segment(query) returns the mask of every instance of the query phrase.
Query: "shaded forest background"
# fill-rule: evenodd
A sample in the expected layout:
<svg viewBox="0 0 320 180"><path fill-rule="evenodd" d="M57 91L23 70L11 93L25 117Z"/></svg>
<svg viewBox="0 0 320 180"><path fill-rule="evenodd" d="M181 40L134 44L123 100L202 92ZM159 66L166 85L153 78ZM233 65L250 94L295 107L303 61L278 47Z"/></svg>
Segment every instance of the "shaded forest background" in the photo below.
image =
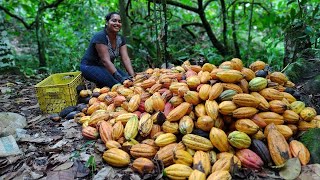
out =
<svg viewBox="0 0 320 180"><path fill-rule="evenodd" d="M276 70L284 70L294 82L301 81L301 72L305 72L307 77L320 82L319 69L319 56L320 17L318 0L272 0L268 1L254 0L118 0L42 0L38 1L24 0L0 0L0 72L18 72L28 76L33 76L41 74L45 76L52 73L74 71L78 70L81 58L85 51L93 34L103 28L105 22L104 17L108 12L116 11L121 13L123 23L122 34L126 36L131 58L135 71L142 71L149 67L157 67L166 62L178 65L187 60L197 63L206 62L217 64L235 57L241 58L247 65L259 59L269 64ZM310 72L310 68L316 70Z"/></svg>

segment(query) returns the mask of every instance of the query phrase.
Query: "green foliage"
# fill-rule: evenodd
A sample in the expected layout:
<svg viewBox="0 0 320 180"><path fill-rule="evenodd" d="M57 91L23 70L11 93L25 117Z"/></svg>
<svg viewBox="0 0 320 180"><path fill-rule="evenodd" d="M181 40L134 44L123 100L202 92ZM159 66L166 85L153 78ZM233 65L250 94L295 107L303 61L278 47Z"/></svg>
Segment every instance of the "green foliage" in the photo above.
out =
<svg viewBox="0 0 320 180"><path fill-rule="evenodd" d="M303 134L300 138L300 141L307 147L310 152L311 156L310 161L311 164L320 163L320 143L319 145L320 137L320 128L312 128L314 129L310 129L304 133Z"/></svg>
<svg viewBox="0 0 320 180"><path fill-rule="evenodd" d="M253 7L253 12L250 39L248 35L251 4L238 1L226 0L227 16L227 44L222 44L228 47L230 53L223 58L213 46L204 28L197 26L188 26L189 32L181 26L185 24L201 22L198 14L172 5L167 5L168 29L168 42L169 62L179 65L187 59L197 59L202 56L208 61L216 65L233 57L234 48L232 32L231 13L233 6L235 9L236 34L240 50L240 54L246 66L259 59L264 61L273 66L275 70L283 69L284 45L284 35L287 29L300 23L305 23L305 34L309 37L314 49L319 42L320 26L319 4L317 0L284 1L274 0L257 2ZM104 17L107 12L118 11L118 0L102 1L70 0L62 2L57 8L45 9L40 15L40 37L44 44L47 67L40 69L50 73L73 71L78 70L81 59L89 43L92 34L104 27ZM132 41L128 42L128 47L132 54L132 65L137 72L145 69L152 65L158 68L164 61L164 47L162 43L164 30L164 16L161 5L150 3L150 10L146 0L132 1L128 9L128 14L131 26ZM17 42L12 46L8 46L12 52L11 58L4 65L0 55L0 66L13 67L22 71L27 75L37 74L39 70L38 47L36 39L36 32L34 26L27 30L21 22L4 12L0 11L7 34L0 39L9 42ZM19 1L1 1L1 6L6 8L12 13L18 15L29 25L35 20L40 6L54 2L54 0L34 1L23 0ZM212 1L207 7L205 14L213 32L219 41L223 43L223 25L221 4L217 1ZM179 1L174 1L197 9L198 5L196 1L183 0ZM119 61L116 66L121 66Z"/></svg>

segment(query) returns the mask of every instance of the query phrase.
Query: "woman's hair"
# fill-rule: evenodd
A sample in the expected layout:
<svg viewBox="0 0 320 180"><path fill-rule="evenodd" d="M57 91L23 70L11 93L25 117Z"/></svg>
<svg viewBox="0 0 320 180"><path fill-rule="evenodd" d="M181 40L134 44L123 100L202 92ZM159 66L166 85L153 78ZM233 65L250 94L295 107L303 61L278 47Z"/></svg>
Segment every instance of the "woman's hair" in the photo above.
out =
<svg viewBox="0 0 320 180"><path fill-rule="evenodd" d="M116 14L120 16L121 15L117 12L112 12L108 13L105 17L106 21L109 21L110 20L112 15Z"/></svg>

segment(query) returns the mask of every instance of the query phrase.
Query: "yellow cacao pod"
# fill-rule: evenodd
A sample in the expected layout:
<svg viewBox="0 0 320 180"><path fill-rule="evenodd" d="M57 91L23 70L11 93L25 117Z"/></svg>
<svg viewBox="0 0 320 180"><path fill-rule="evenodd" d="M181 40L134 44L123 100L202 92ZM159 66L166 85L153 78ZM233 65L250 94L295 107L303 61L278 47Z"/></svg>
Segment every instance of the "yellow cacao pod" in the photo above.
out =
<svg viewBox="0 0 320 180"><path fill-rule="evenodd" d="M153 146L146 144L136 144L131 147L130 152L131 156L133 156L135 158L143 157L145 158L152 159L155 155L157 152L157 151Z"/></svg>
<svg viewBox="0 0 320 180"><path fill-rule="evenodd" d="M242 73L240 71L236 70L225 70L227 71L222 71L217 73L217 77L223 82L230 83L235 83L240 81L243 77Z"/></svg>
<svg viewBox="0 0 320 180"><path fill-rule="evenodd" d="M191 166L193 161L193 158L190 153L184 150L177 150L173 152L173 160L175 164L185 164L183 165Z"/></svg>
<svg viewBox="0 0 320 180"><path fill-rule="evenodd" d="M237 108L236 104L232 101L222 101L219 105L219 112L224 115L232 115L233 112L236 108L237 110Z"/></svg>
<svg viewBox="0 0 320 180"><path fill-rule="evenodd" d="M148 113L143 113L140 118L139 122L139 126L138 128L139 134L143 137L145 137L149 135L152 129L153 125L153 120L151 119L151 115Z"/></svg>
<svg viewBox="0 0 320 180"><path fill-rule="evenodd" d="M112 166L117 167L124 167L128 166L130 162L130 158L129 154L124 151L120 149L114 148L108 150L103 153L103 158L106 162Z"/></svg>
<svg viewBox="0 0 320 180"><path fill-rule="evenodd" d="M193 157L193 167L196 169L200 170L204 170L204 172L206 176L210 173L211 169L211 167L210 158L208 153L203 151L196 151Z"/></svg>
<svg viewBox="0 0 320 180"><path fill-rule="evenodd" d="M124 137L128 140L134 139L137 136L138 132L139 123L138 118L137 116L132 116L128 121L126 124L124 131Z"/></svg>
<svg viewBox="0 0 320 180"><path fill-rule="evenodd" d="M206 100L205 105L206 114L212 118L214 120L216 120L219 114L219 107L218 103L214 100L210 101L211 100Z"/></svg>
<svg viewBox="0 0 320 180"><path fill-rule="evenodd" d="M252 120L248 119L240 119L236 121L235 126L237 130L245 133L249 135L251 135L256 134L259 130L260 129L258 125L253 122Z"/></svg>
<svg viewBox="0 0 320 180"><path fill-rule="evenodd" d="M193 130L194 126L194 122L193 121L190 117L191 116L184 116L184 118L183 116L179 122L179 129L180 133L184 135L186 134L190 134Z"/></svg>
<svg viewBox="0 0 320 180"><path fill-rule="evenodd" d="M245 94L244 93L240 94L237 94L233 96L232 101L237 105L241 107L253 107L257 108L260 103L260 102L261 101L254 96L249 94Z"/></svg>
<svg viewBox="0 0 320 180"><path fill-rule="evenodd" d="M310 154L309 150L305 147L305 145L300 142L296 140L292 140L289 144L291 154L292 152L293 157L298 157L302 165L307 165L310 160Z"/></svg>
<svg viewBox="0 0 320 180"><path fill-rule="evenodd" d="M250 107L242 107L235 109L232 114L233 116L234 117L240 119L246 118L250 118L255 115L258 111L256 108Z"/></svg>
<svg viewBox="0 0 320 180"><path fill-rule="evenodd" d="M133 112L137 110L139 106L141 99L139 94L137 94L133 95L130 99L130 100L128 104L128 110L129 112Z"/></svg>
<svg viewBox="0 0 320 180"><path fill-rule="evenodd" d="M214 127L212 127L209 136L210 140L213 146L217 148L220 152L224 152L229 151L229 147L228 138L225 132L222 130L218 128Z"/></svg>
<svg viewBox="0 0 320 180"><path fill-rule="evenodd" d="M216 83L210 88L208 100L212 100L210 101L217 99L223 91L223 87L221 83Z"/></svg>
<svg viewBox="0 0 320 180"><path fill-rule="evenodd" d="M166 168L165 167L163 174L171 179L187 179L190 175L192 171L192 168L186 165L182 164L174 164L170 166Z"/></svg>
<svg viewBox="0 0 320 180"><path fill-rule="evenodd" d="M305 108L301 110L300 115L300 116L303 120L308 121L308 122L312 120L316 117L317 113L315 109L311 107L305 107Z"/></svg>
<svg viewBox="0 0 320 180"><path fill-rule="evenodd" d="M216 171L209 175L210 176L206 179L209 180L231 180L232 178L231 174L227 171L221 170L217 170L219 171Z"/></svg>
<svg viewBox="0 0 320 180"><path fill-rule="evenodd" d="M196 169L194 169L190 175L188 179L189 180L206 180L206 175L202 172Z"/></svg>
<svg viewBox="0 0 320 180"><path fill-rule="evenodd" d="M177 139L175 135L171 133L165 133L160 135L156 138L155 143L156 145L160 147L163 147L169 144L176 142Z"/></svg>
<svg viewBox="0 0 320 180"><path fill-rule="evenodd" d="M181 119L187 112L189 109L191 105L190 103L184 102L182 103L171 111L169 113L167 117L165 118L169 121L177 121Z"/></svg>
<svg viewBox="0 0 320 180"><path fill-rule="evenodd" d="M196 135L192 134L188 134L183 136L182 141L186 147L187 147L191 149L197 150L208 151L212 149L213 149L213 145L211 143L209 139Z"/></svg>

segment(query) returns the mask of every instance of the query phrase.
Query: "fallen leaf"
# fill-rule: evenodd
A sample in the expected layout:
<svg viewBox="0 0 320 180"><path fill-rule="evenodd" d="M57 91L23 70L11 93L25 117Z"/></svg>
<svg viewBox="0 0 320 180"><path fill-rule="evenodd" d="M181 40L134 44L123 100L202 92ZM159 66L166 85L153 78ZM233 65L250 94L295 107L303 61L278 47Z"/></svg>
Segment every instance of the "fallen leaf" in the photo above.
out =
<svg viewBox="0 0 320 180"><path fill-rule="evenodd" d="M67 169L69 170L57 171L51 171L47 172L47 176L46 179L51 180L74 180L75 174L72 169Z"/></svg>
<svg viewBox="0 0 320 180"><path fill-rule="evenodd" d="M74 168L73 168L76 173L75 172L76 176L77 177L79 178L87 176L90 172L90 169L84 165L85 164L78 160L75 160L74 164Z"/></svg>
<svg viewBox="0 0 320 180"><path fill-rule="evenodd" d="M68 169L72 167L74 163L74 162L69 161L69 162L64 163L52 169L54 171L59 171Z"/></svg>
<svg viewBox="0 0 320 180"><path fill-rule="evenodd" d="M93 180L98 180L113 179L118 175L115 174L117 174L114 169L110 166L107 166L103 168L93 177Z"/></svg>
<svg viewBox="0 0 320 180"><path fill-rule="evenodd" d="M287 160L283 168L281 169L279 173L282 178L287 179L289 180L294 179L298 177L301 171L301 166L300 162L298 158L289 158L291 159Z"/></svg>
<svg viewBox="0 0 320 180"><path fill-rule="evenodd" d="M320 179L320 164L309 164L311 165L306 165L302 167L302 170L300 176L296 179L298 180L302 180L311 179L309 180L316 179Z"/></svg>

